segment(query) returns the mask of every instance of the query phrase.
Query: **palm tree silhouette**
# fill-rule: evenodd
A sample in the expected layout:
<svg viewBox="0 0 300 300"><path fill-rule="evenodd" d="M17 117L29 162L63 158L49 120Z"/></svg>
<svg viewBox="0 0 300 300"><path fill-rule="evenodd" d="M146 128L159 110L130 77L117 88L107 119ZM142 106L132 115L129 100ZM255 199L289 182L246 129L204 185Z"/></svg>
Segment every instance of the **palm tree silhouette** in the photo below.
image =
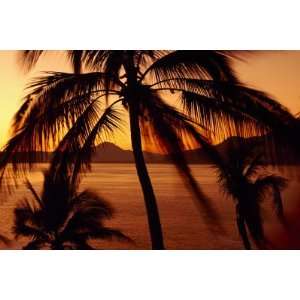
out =
<svg viewBox="0 0 300 300"><path fill-rule="evenodd" d="M218 162L216 165L218 172L218 179L224 192L232 198L236 205L236 221L238 230L244 244L245 249L251 249L251 245L247 231L247 229L258 248L265 248L269 245L264 233L260 208L262 201L271 197L274 203L277 215L282 224L286 226L286 221L284 217L281 192L287 185L287 180L280 176L268 173L263 162L263 156L261 151L258 147L248 148L243 147L237 144L230 144L225 153L222 163Z"/></svg>
<svg viewBox="0 0 300 300"><path fill-rule="evenodd" d="M74 69L74 73L48 72L32 81L23 103L16 115L12 127L12 137L6 145L0 164L2 171L2 179L6 179L7 164L12 161L14 176L22 175L30 167L36 151L46 151L55 148L58 155L67 149L70 154L69 163L74 165L77 173L88 170L94 148L103 138L111 135L122 126L123 114L128 112L132 145L137 173L143 191L153 249L164 249L163 237L156 199L142 151L142 142L154 146L169 155L186 182L198 199L198 203L212 220L218 219L191 172L183 153L187 145L200 146L212 137L220 139L236 134L245 135L264 134L270 130L280 129L282 133L293 117L286 109L264 93L247 87L238 80L231 66L232 61L239 56L239 52L225 51L180 51L126 50L118 51L100 50L66 51ZM45 51L23 51L22 60L28 68L32 68ZM25 158L25 163L21 164L16 152L21 152Z"/></svg>
<svg viewBox="0 0 300 300"><path fill-rule="evenodd" d="M112 217L113 211L112 207L97 194L89 190L85 190L81 192L77 192L78 184L71 183L71 177L64 172L53 172L53 167L52 170L44 173L44 186L40 197L29 181L26 182L28 189L32 192L33 198L29 200L24 198L14 210L15 220L13 229L16 239L20 236L31 238L31 241L22 249L41 249L47 247L54 250L71 249L85 250L94 248L89 243L89 239L110 239L115 238L122 241L132 241L120 231L105 226L103 221Z"/></svg>

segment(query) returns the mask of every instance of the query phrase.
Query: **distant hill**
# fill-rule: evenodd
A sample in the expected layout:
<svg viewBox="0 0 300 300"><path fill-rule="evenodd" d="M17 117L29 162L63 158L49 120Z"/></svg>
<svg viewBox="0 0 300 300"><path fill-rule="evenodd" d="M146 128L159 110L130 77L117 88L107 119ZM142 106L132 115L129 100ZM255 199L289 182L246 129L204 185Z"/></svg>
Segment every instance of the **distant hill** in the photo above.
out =
<svg viewBox="0 0 300 300"><path fill-rule="evenodd" d="M134 161L133 152L130 150L125 150L112 143L106 142L97 146L94 153L92 158L92 162L97 163L133 163ZM230 144L238 142L249 147L251 147L261 142L261 138L253 137L255 138L248 138L232 137L215 146L220 153L224 153L226 149ZM204 164L211 163L207 155L203 149L199 148L200 149L189 150L185 151L185 157L189 163L200 164ZM169 157L161 154L148 152L144 152L146 162L151 163L166 163L170 162ZM34 159L32 155L31 162L47 162L51 160L52 153L48 152L38 152ZM20 161L26 161L28 156L21 153L17 153L18 157Z"/></svg>
<svg viewBox="0 0 300 300"><path fill-rule="evenodd" d="M262 143L262 138L255 137L251 138L232 137L216 145L215 146L216 149L221 155L225 153L230 145L237 144L242 145L245 147L254 147ZM189 150L185 151L185 156L187 160L189 163L200 164L206 164L211 163L211 161L204 149L199 148L197 149Z"/></svg>
<svg viewBox="0 0 300 300"><path fill-rule="evenodd" d="M120 163L130 163L134 162L134 158L133 153L131 150L125 150L112 143L105 142L97 146L92 160L94 162ZM154 162L158 163L163 162L166 160L166 156L162 155L156 153L144 152L144 154L146 161L150 162Z"/></svg>

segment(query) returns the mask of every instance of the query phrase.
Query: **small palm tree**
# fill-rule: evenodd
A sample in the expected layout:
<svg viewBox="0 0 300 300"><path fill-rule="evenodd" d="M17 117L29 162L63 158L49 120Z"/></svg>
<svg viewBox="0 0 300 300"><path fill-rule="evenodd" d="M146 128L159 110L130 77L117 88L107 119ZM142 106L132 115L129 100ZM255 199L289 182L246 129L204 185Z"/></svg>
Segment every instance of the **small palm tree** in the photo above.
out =
<svg viewBox="0 0 300 300"><path fill-rule="evenodd" d="M152 244L152 249L164 249L163 237L156 198L143 154L142 142L153 145L170 155L172 160L203 208L214 221L216 216L192 174L183 154L187 144L198 147L211 138L211 132L219 140L234 134L247 136L269 132L285 132L293 117L283 106L262 92L247 87L238 80L232 67L232 61L238 56L238 52L230 51L199 51L127 50L118 51L103 50L66 51L74 69L74 73L50 72L33 80L21 106L14 119L11 138L4 149L4 153L0 162L1 180L4 176L7 165L13 163L13 179L29 167L37 151L50 151L55 147L57 155L66 150L77 155L70 155L69 163L74 165L77 173L84 171L90 167L91 156L97 144L121 127L121 122L127 113L129 121L131 141L137 173L143 192ZM32 67L45 51L23 51L23 60L28 67ZM18 154L23 153L21 166Z"/></svg>
<svg viewBox="0 0 300 300"><path fill-rule="evenodd" d="M274 203L277 215L282 223L286 224L283 212L283 208L281 196L281 190L286 187L287 182L285 178L272 174L267 173L262 160L262 154L255 147L250 150L237 145L231 145L227 150L223 162L216 165L218 172L219 183L221 184L223 191L233 199L236 205L236 220L238 229L246 249L251 249L251 245L247 231L249 232L251 237L259 248L266 248L268 243L265 236L262 223L261 208L260 208L262 201L271 197Z"/></svg>
<svg viewBox="0 0 300 300"><path fill-rule="evenodd" d="M93 249L89 242L90 239L110 239L115 238L122 241L129 241L131 240L118 230L106 227L103 222L112 216L113 211L110 205L92 191L86 190L78 193L77 186L71 183L70 177L61 172L55 175L51 172L45 172L44 177L44 184L41 198L28 180L26 184L34 197L29 200L25 198L14 211L15 217L15 221L13 231L17 239L19 236L28 237L32 240L22 249L39 249L43 248L58 249Z"/></svg>

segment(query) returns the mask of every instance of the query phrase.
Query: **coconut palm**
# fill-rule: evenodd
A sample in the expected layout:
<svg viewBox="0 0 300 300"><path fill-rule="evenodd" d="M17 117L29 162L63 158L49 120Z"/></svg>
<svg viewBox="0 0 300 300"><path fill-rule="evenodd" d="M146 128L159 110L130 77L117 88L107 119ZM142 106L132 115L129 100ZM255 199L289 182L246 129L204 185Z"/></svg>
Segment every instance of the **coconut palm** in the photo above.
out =
<svg viewBox="0 0 300 300"><path fill-rule="evenodd" d="M57 172L49 171L44 173L44 186L40 197L28 180L26 184L33 197L30 199L24 198L14 210L15 220L13 229L16 239L20 236L30 238L30 242L22 249L40 249L44 248L57 249L93 249L89 242L92 239L111 239L115 238L122 241L131 241L121 231L104 226L104 221L112 217L113 210L111 206L99 196L95 193L89 190L85 190L81 192L77 191L77 184L73 184L70 177L63 172Z"/></svg>
<svg viewBox="0 0 300 300"><path fill-rule="evenodd" d="M274 174L269 174L266 170L263 160L262 152L255 147L249 149L237 145L230 145L224 155L223 163L218 162L216 166L218 173L218 179L224 192L235 201L236 209L236 221L238 230L244 244L245 249L251 249L251 245L247 231L248 231L258 248L265 248L269 245L264 233L261 212L261 204L263 201L271 198L274 203L277 215L282 224L286 224L283 211L281 192L286 186L287 182L285 178Z"/></svg>
<svg viewBox="0 0 300 300"><path fill-rule="evenodd" d="M137 173L143 191L153 249L164 249L163 238L156 198L144 159L142 143L153 146L168 154L197 198L200 205L211 219L217 220L215 213L192 175L183 153L188 145L195 147L210 140L211 136L220 139L236 134L245 136L257 134L264 134L271 129L274 134L279 127L282 133L293 118L286 109L264 93L247 87L238 80L231 66L232 61L239 56L238 52L222 51L168 51L140 50L132 51L87 50L66 52L74 68L74 73L48 72L32 81L22 104L14 119L12 127L12 136L5 147L0 166L2 170L2 179L8 178L6 165L13 162L13 176L24 175L33 160L35 151L46 151L55 148L58 155L66 150L74 155L70 156L69 163L74 165L77 173L87 171L95 145L122 127L123 117L128 113L131 139ZM22 59L28 68L32 68L45 51L24 51ZM21 164L16 152L22 152L26 162Z"/></svg>

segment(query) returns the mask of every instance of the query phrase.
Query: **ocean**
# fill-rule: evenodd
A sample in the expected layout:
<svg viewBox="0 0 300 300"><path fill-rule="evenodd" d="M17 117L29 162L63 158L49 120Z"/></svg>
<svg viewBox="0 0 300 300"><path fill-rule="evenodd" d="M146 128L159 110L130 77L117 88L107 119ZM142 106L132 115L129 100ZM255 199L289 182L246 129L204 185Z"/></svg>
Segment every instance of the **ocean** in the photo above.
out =
<svg viewBox="0 0 300 300"><path fill-rule="evenodd" d="M214 207L220 216L220 221L223 225L225 232L219 234L212 230L212 224L209 224L203 216L203 212L198 210L190 192L184 185L182 180L173 166L169 164L149 164L149 170L158 202L166 247L168 249L243 249L235 224L235 211L232 199L225 196L218 186L214 168L209 165L191 165L193 173L205 192L210 198ZM111 203L115 210L115 215L106 225L121 230L135 241L133 243L123 243L115 241L92 241L92 245L100 249L151 249L150 244L142 192L139 185L134 164L93 164L92 171L82 178L80 189L89 188L98 193ZM22 184L10 196L1 192L0 219L0 233L12 238L11 230L13 222L13 210L19 200L31 195ZM283 199L287 215L291 215L299 204L298 196L300 189L300 184L297 178L298 167L287 167L283 170L272 170L272 172L281 173L289 179L289 186L283 193ZM283 230L275 217L271 201L267 201L263 205L264 224L267 236L270 238ZM43 179L42 170L47 169L47 164L40 164L29 176L30 181L36 189L40 191ZM20 249L25 241L21 239L11 244L10 249ZM0 244L2 249L7 248L4 244Z"/></svg>

